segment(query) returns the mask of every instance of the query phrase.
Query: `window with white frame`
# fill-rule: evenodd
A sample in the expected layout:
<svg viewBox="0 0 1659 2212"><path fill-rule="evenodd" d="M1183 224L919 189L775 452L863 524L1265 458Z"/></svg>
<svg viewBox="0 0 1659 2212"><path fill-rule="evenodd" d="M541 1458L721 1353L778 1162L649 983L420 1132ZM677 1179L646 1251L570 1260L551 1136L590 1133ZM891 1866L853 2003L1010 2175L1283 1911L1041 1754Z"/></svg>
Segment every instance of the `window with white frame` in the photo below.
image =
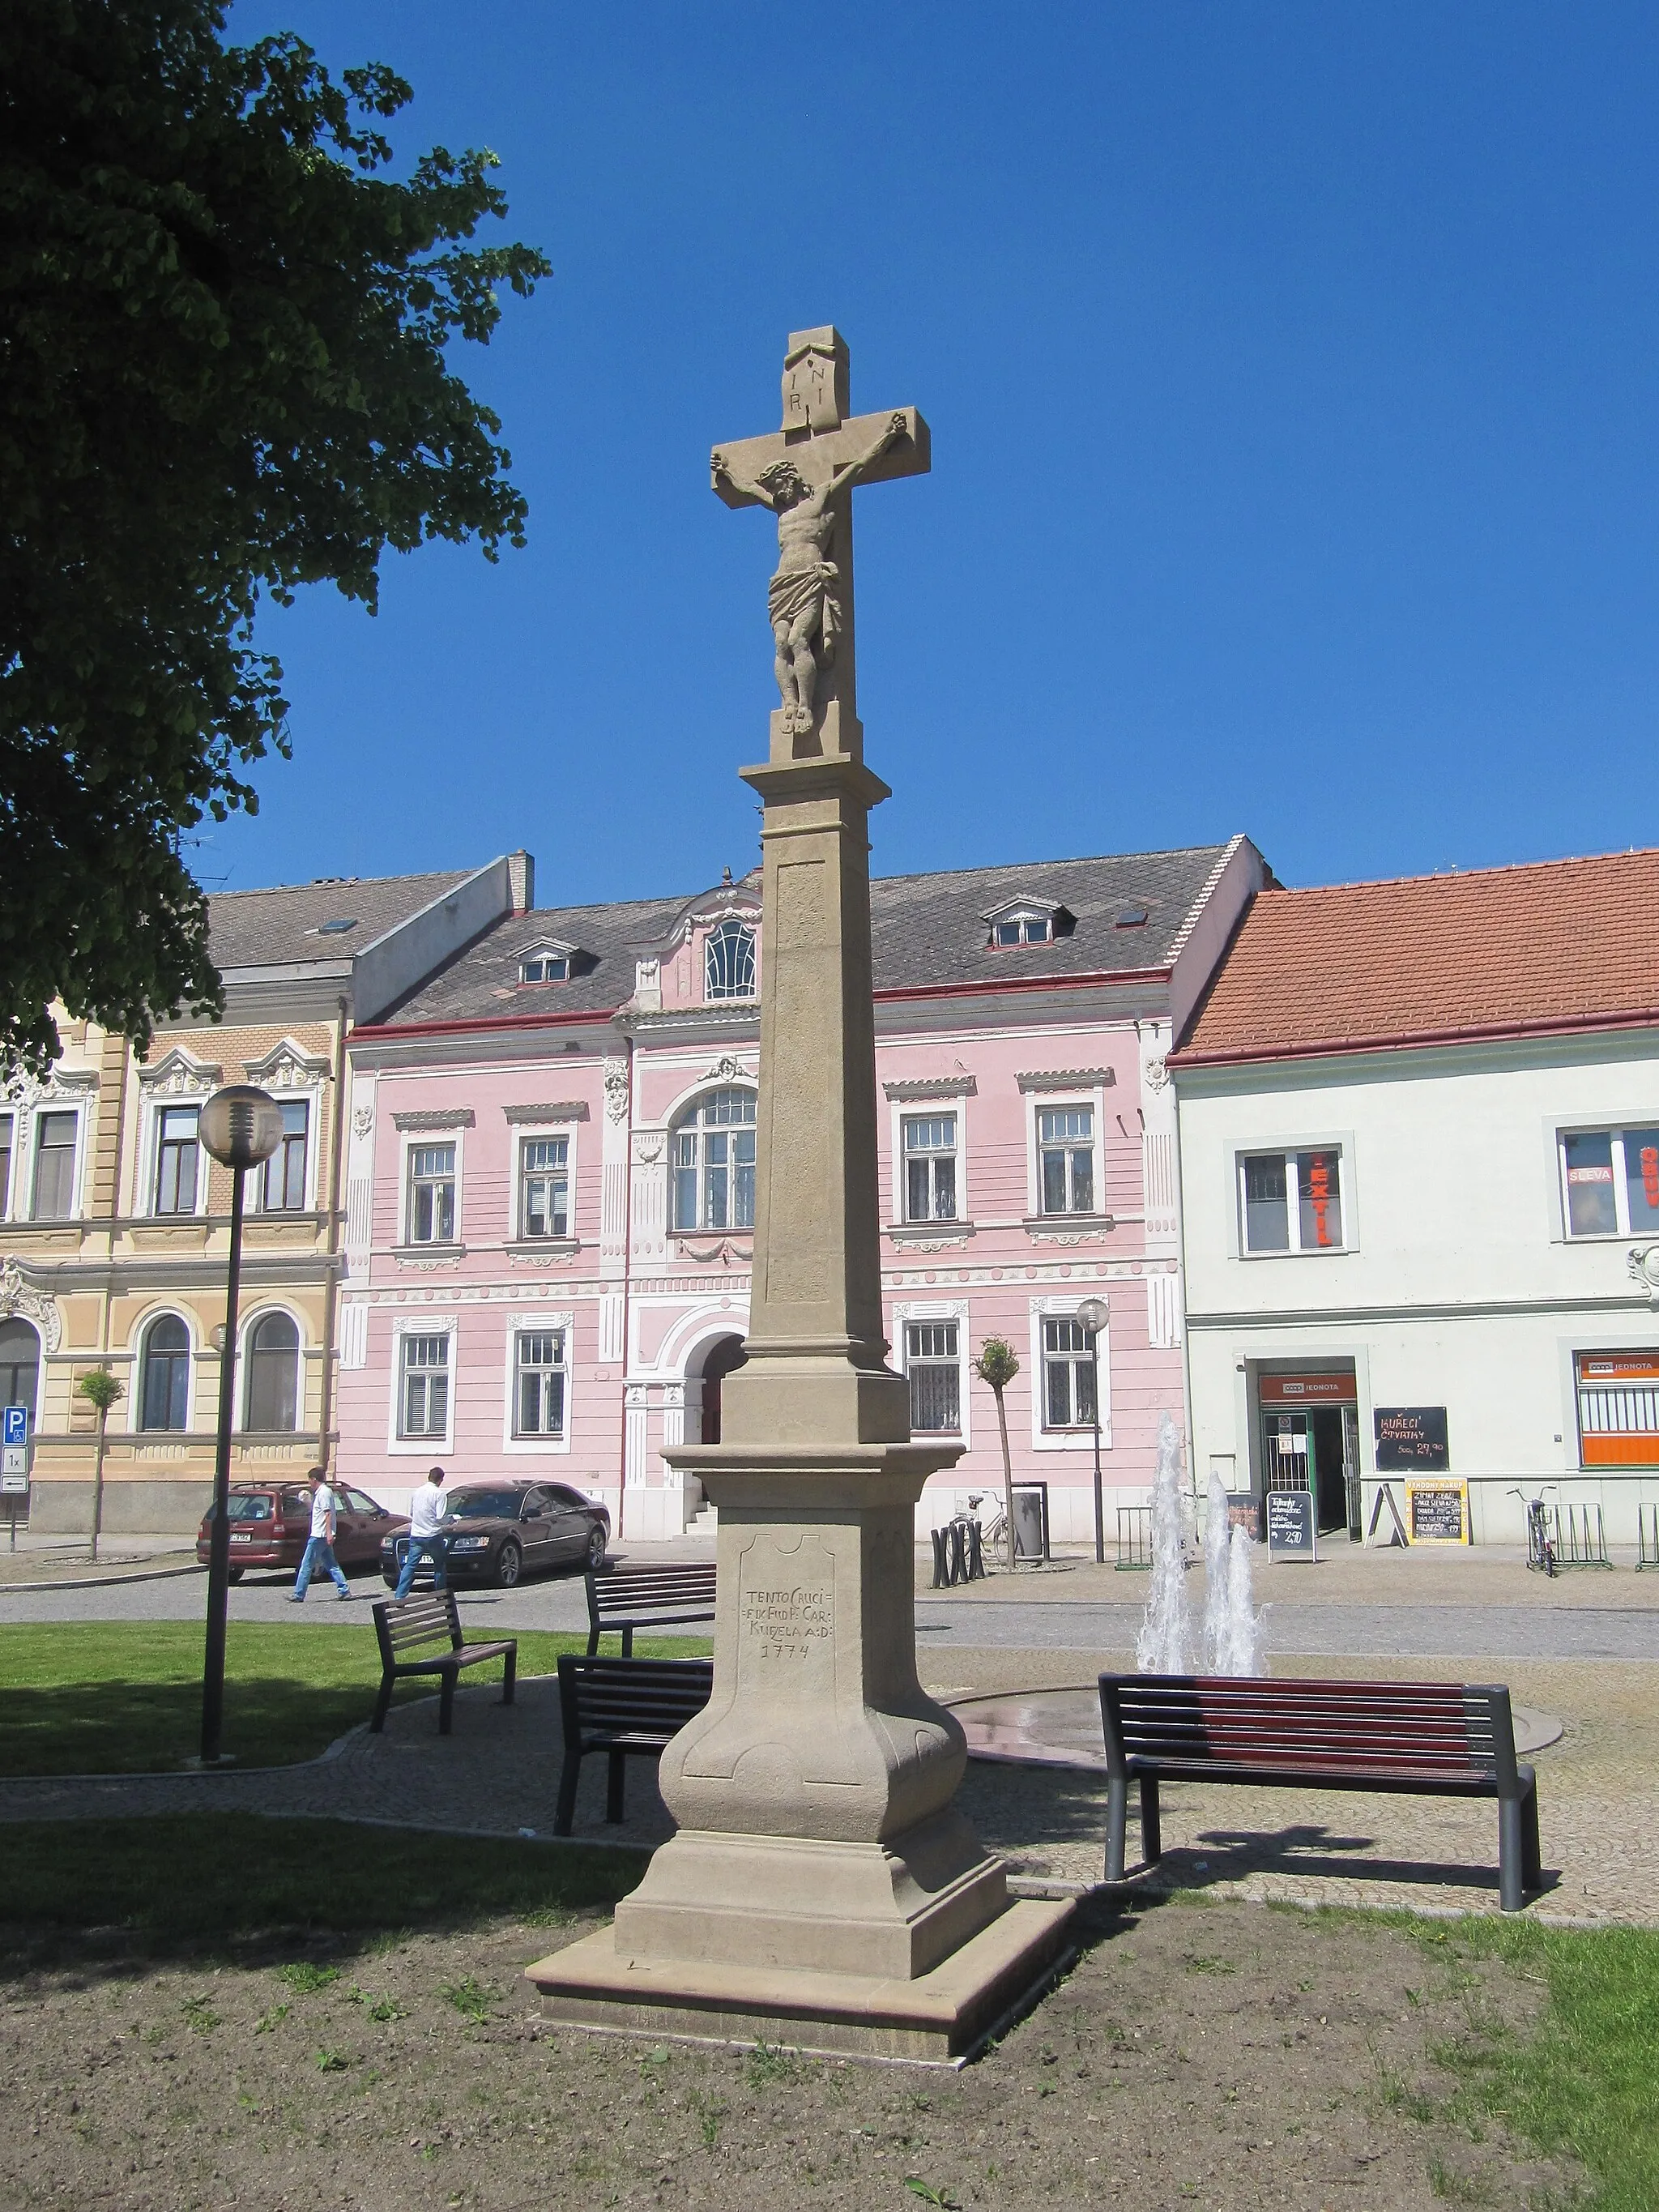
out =
<svg viewBox="0 0 1659 2212"><path fill-rule="evenodd" d="M1046 915L1018 917L999 921L994 927L993 942L999 949L1051 942L1054 933L1052 918Z"/></svg>
<svg viewBox="0 0 1659 2212"><path fill-rule="evenodd" d="M565 1238L568 1234L568 1139L563 1136L521 1139L520 1172L520 1235L525 1238Z"/></svg>
<svg viewBox="0 0 1659 2212"><path fill-rule="evenodd" d="M951 1220L957 1219L957 1117L954 1112L922 1116L905 1116L902 1123L904 1164L905 1218L908 1221Z"/></svg>
<svg viewBox="0 0 1659 2212"><path fill-rule="evenodd" d="M398 1433L405 1440L442 1438L447 1432L450 1388L450 1338L448 1333L406 1334L401 1338Z"/></svg>
<svg viewBox="0 0 1659 2212"><path fill-rule="evenodd" d="M708 933L704 946L704 994L707 1000L747 1000L755 996L755 933L750 927L735 921L726 921Z"/></svg>
<svg viewBox="0 0 1659 2212"><path fill-rule="evenodd" d="M961 1382L957 1322L951 1320L906 1323L906 1364L910 1385L912 1431L917 1432L959 1433Z"/></svg>
<svg viewBox="0 0 1659 2212"><path fill-rule="evenodd" d="M156 1215L194 1214L197 1206L199 1154L198 1139L198 1107L162 1107L157 1113L153 1211Z"/></svg>
<svg viewBox="0 0 1659 2212"><path fill-rule="evenodd" d="M281 1102L283 1133L276 1151L264 1164L261 1207L267 1212L302 1211L306 1204L309 1112L309 1103L303 1100Z"/></svg>
<svg viewBox="0 0 1659 2212"><path fill-rule="evenodd" d="M75 1170L78 1116L74 1110L39 1113L35 1126L35 1149L31 1213L36 1220L68 1219L75 1213Z"/></svg>
<svg viewBox="0 0 1659 2212"><path fill-rule="evenodd" d="M569 956L564 952L545 951L527 957L520 962L520 980L525 983L545 983L567 981L569 975Z"/></svg>
<svg viewBox="0 0 1659 2212"><path fill-rule="evenodd" d="M1073 1105L1038 1109L1039 1206L1044 1214L1093 1213L1096 1205L1094 1111L1091 1105Z"/></svg>
<svg viewBox="0 0 1659 2212"><path fill-rule="evenodd" d="M11 1190L14 1133L14 1117L9 1114L0 1114L0 1221L8 1217Z"/></svg>
<svg viewBox="0 0 1659 2212"><path fill-rule="evenodd" d="M705 1096L674 1130L672 1158L673 1225L677 1231L752 1228L754 1220L757 1097L753 1091L728 1086Z"/></svg>
<svg viewBox="0 0 1659 2212"><path fill-rule="evenodd" d="M1568 1237L1620 1236L1659 1230L1659 1127L1633 1127L1562 1133L1559 1141L1565 1223Z"/></svg>
<svg viewBox="0 0 1659 2212"><path fill-rule="evenodd" d="M137 1426L143 1431L182 1431L187 1427L191 1339L185 1322L176 1315L162 1314L149 1324L143 1338L140 1360L140 1395Z"/></svg>
<svg viewBox="0 0 1659 2212"><path fill-rule="evenodd" d="M1328 1146L1320 1149L1241 1155L1238 1163L1241 1246L1244 1254L1312 1253L1345 1249L1342 1198L1341 1147Z"/></svg>
<svg viewBox="0 0 1659 2212"><path fill-rule="evenodd" d="M409 1151L407 1240L410 1243L453 1242L455 1231L456 1146L451 1142L412 1146Z"/></svg>
<svg viewBox="0 0 1659 2212"><path fill-rule="evenodd" d="M1042 1318L1043 1425L1047 1430L1092 1429L1097 1413L1095 1339L1079 1319L1070 1316L1048 1316Z"/></svg>
<svg viewBox="0 0 1659 2212"><path fill-rule="evenodd" d="M519 1331L515 1340L515 1397L514 1436L520 1438L562 1438L565 1432L567 1384L566 1339L563 1329Z"/></svg>

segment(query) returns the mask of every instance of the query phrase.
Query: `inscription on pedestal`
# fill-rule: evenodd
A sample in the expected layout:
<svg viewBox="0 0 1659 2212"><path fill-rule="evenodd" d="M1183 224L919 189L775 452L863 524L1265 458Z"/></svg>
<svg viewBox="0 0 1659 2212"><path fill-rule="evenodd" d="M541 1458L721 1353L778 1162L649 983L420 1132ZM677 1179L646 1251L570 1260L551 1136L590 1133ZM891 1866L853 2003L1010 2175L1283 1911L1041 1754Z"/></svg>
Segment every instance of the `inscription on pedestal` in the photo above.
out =
<svg viewBox="0 0 1659 2212"><path fill-rule="evenodd" d="M834 1680L835 1580L833 1555L820 1539L805 1535L792 1545L761 1534L744 1550L738 1593L738 1675L740 1686L766 1694L827 1694Z"/></svg>

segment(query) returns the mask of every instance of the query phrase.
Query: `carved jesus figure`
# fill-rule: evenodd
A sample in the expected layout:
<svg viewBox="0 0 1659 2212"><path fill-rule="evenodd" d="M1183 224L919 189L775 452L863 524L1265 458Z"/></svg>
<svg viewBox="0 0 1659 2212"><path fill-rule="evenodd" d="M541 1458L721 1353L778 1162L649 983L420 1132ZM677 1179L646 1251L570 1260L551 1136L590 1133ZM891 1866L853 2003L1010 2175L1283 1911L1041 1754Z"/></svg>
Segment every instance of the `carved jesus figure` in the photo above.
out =
<svg viewBox="0 0 1659 2212"><path fill-rule="evenodd" d="M825 557L836 521L835 501L879 456L908 434L906 417L896 412L866 451L836 471L820 486L806 481L790 459L778 460L751 480L738 477L719 452L711 458L714 475L778 514L780 560L769 586L769 612L775 643L775 669L788 729L803 734L811 727L818 661L814 641L821 638L823 666L833 661L837 615L837 566Z"/></svg>

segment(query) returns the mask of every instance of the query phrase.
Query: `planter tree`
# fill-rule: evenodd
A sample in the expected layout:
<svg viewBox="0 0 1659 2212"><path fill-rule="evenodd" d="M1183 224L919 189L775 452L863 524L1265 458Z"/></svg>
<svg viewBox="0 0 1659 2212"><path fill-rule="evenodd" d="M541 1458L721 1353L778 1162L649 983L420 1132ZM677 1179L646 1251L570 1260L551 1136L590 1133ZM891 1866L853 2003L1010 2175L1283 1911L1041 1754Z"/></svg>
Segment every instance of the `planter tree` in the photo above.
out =
<svg viewBox="0 0 1659 2212"><path fill-rule="evenodd" d="M109 1411L124 1395L124 1388L106 1366L100 1366L81 1377L76 1387L76 1395L94 1405L98 1415L92 1524L89 1551L91 1559L96 1562L101 1528L106 1424Z"/></svg>
<svg viewBox="0 0 1659 2212"><path fill-rule="evenodd" d="M1006 1389L1020 1370L1020 1363L1012 1346L1004 1340L994 1337L986 1340L975 1363L975 1372L994 1394L997 1408L1004 1474L1006 1562L1011 1572L1015 1565L1015 1540L1012 1496L1012 1467L1004 1395Z"/></svg>

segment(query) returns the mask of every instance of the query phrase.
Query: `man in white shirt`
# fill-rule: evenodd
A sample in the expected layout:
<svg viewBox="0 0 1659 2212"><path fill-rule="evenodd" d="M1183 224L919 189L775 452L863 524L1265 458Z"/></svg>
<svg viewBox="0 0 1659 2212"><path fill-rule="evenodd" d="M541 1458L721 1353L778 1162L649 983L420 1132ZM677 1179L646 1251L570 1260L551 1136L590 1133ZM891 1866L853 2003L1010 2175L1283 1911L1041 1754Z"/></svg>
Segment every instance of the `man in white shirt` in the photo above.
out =
<svg viewBox="0 0 1659 2212"><path fill-rule="evenodd" d="M349 1601L354 1595L333 1552L337 1501L322 1468L313 1468L308 1478L312 1486L311 1533L300 1566L290 1602L303 1603L313 1574L325 1568L334 1581L340 1600Z"/></svg>
<svg viewBox="0 0 1659 2212"><path fill-rule="evenodd" d="M434 1565L434 1589L446 1589L445 1540L441 1526L444 1504L441 1489L447 1476L441 1465L430 1468L426 1486L411 1496L410 1537L394 1595L400 1600L408 1594L420 1558L428 1556Z"/></svg>

